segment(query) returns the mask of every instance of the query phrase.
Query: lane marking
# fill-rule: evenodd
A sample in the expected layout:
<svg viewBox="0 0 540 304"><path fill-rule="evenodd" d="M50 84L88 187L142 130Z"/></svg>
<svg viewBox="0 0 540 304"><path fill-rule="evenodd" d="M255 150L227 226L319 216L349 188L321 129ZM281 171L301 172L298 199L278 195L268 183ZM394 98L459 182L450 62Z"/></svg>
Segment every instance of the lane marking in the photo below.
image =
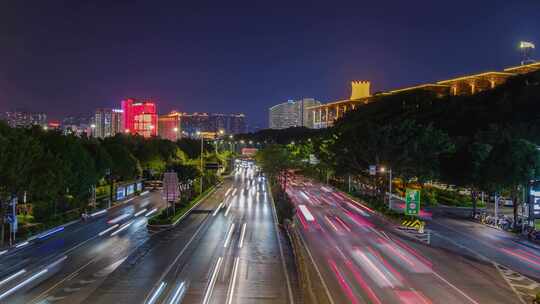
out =
<svg viewBox="0 0 540 304"><path fill-rule="evenodd" d="M27 270L23 269L13 274L1 281L0 282L0 286L6 283L23 274L27 272L25 271Z"/></svg>
<svg viewBox="0 0 540 304"><path fill-rule="evenodd" d="M32 281L36 279L41 276L47 272L48 272L48 269L44 269L39 272L33 275L17 285L9 290L0 295L0 300L10 295L15 292L22 287L23 287Z"/></svg>
<svg viewBox="0 0 540 304"><path fill-rule="evenodd" d="M157 212L158 209L157 208L153 208L153 209L146 213L145 216L146 217L148 217L156 212Z"/></svg>
<svg viewBox="0 0 540 304"><path fill-rule="evenodd" d="M219 212L223 205L223 203L220 203L214 212L212 216L216 216L218 212Z"/></svg>
<svg viewBox="0 0 540 304"><path fill-rule="evenodd" d="M145 208L143 209L138 212L134 214L134 217L137 217L141 215L147 211L147 209Z"/></svg>
<svg viewBox="0 0 540 304"><path fill-rule="evenodd" d="M172 304L176 304L179 299L182 298L183 294L185 290L185 284L186 283L182 282L181 283L176 290L172 298L169 303Z"/></svg>
<svg viewBox="0 0 540 304"><path fill-rule="evenodd" d="M229 244L233 232L235 227L235 223L232 223L227 234L225 242L223 246L225 248L227 248Z"/></svg>
<svg viewBox="0 0 540 304"><path fill-rule="evenodd" d="M227 217L232 206L232 202L230 202L226 211L224 215L226 217Z"/></svg>
<svg viewBox="0 0 540 304"><path fill-rule="evenodd" d="M120 225L118 224L116 224L106 229L98 234L100 236L102 236L107 233L115 229Z"/></svg>
<svg viewBox="0 0 540 304"><path fill-rule="evenodd" d="M217 275L219 272L223 258L224 257L219 257L213 272L207 289L202 303L204 304L208 304L209 301L215 285L215 283L217 279Z"/></svg>
<svg viewBox="0 0 540 304"><path fill-rule="evenodd" d="M112 233L111 232L111 236L115 236L116 235L122 231L126 229L133 224L134 221L133 220L129 222L120 227L120 228Z"/></svg>
<svg viewBox="0 0 540 304"><path fill-rule="evenodd" d="M472 303L476 304L480 304L477 302L460 289L445 279L440 275L436 272L432 270L433 274L439 278L441 280L447 284L463 296Z"/></svg>
<svg viewBox="0 0 540 304"><path fill-rule="evenodd" d="M240 239L240 241L238 245L238 248L242 248L243 246L244 240L246 229L246 223L244 223L242 227Z"/></svg>
<svg viewBox="0 0 540 304"><path fill-rule="evenodd" d="M227 304L232 304L232 300L233 302L235 288L237 276L239 261L239 257L236 257L234 263L232 275L232 279L230 284L229 287L228 295L227 300Z"/></svg>

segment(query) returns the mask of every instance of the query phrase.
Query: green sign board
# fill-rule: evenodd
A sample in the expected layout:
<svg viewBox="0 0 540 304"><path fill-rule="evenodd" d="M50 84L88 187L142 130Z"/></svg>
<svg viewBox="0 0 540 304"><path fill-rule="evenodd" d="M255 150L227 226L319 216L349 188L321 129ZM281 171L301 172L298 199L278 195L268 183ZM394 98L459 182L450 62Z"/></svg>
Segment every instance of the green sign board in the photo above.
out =
<svg viewBox="0 0 540 304"><path fill-rule="evenodd" d="M411 189L406 189L406 203L405 214L408 215L418 215L420 210L420 192L419 190Z"/></svg>

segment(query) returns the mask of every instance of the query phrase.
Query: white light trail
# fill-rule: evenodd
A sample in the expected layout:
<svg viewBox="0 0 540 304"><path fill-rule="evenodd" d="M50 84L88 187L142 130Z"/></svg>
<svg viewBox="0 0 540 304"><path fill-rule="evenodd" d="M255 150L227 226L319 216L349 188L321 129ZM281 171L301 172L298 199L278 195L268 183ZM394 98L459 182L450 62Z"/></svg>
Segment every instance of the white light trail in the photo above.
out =
<svg viewBox="0 0 540 304"><path fill-rule="evenodd" d="M240 237L240 241L238 245L238 248L242 248L243 246L244 240L246 229L246 224L245 222L242 226L241 234Z"/></svg>
<svg viewBox="0 0 540 304"><path fill-rule="evenodd" d="M20 243L15 246L15 248L19 248L27 245L30 243L27 241Z"/></svg>
<svg viewBox="0 0 540 304"><path fill-rule="evenodd" d="M1 294L0 295L0 300L1 300L10 295L22 287L23 287L32 281L36 279L44 274L48 271L48 269L44 269L39 272L33 275L27 279L17 285L11 289Z"/></svg>
<svg viewBox="0 0 540 304"><path fill-rule="evenodd" d="M102 236L107 233L113 230L119 226L119 224L116 224L103 231L98 234L100 236Z"/></svg>
<svg viewBox="0 0 540 304"><path fill-rule="evenodd" d="M235 225L236 224L232 223L228 232L226 238L224 245L225 248L227 248L229 244L230 240L232 236L232 234L234 230Z"/></svg>
<svg viewBox="0 0 540 304"><path fill-rule="evenodd" d="M2 255L8 252L8 250L2 250L4 251L0 251L0 255Z"/></svg>
<svg viewBox="0 0 540 304"><path fill-rule="evenodd" d="M209 301L214 288L215 282L217 278L218 273L222 263L223 257L219 257L213 272L207 289L205 295L203 299L203 304L208 304Z"/></svg>
<svg viewBox="0 0 540 304"><path fill-rule="evenodd" d="M167 283L163 282L162 282L156 291L152 296L147 303L148 304L154 304L157 299L162 292Z"/></svg>
<svg viewBox="0 0 540 304"><path fill-rule="evenodd" d="M19 271L0 281L0 286L6 283L23 274L27 272L25 271L27 270L23 269Z"/></svg>
<svg viewBox="0 0 540 304"><path fill-rule="evenodd" d="M298 206L303 215L307 221L314 221L315 219L312 214L309 210L305 205L300 205Z"/></svg>
<svg viewBox="0 0 540 304"><path fill-rule="evenodd" d="M233 299L234 297L234 293L236 282L238 270L239 261L239 257L236 257L235 260L233 268L232 278L231 283L229 289L227 300L227 304L232 304Z"/></svg>
<svg viewBox="0 0 540 304"><path fill-rule="evenodd" d="M180 300L182 297L185 291L185 284L183 281L178 287L175 292L173 296L169 302L169 304L177 304L178 300Z"/></svg>
<svg viewBox="0 0 540 304"><path fill-rule="evenodd" d="M144 191L140 193L140 196L143 196L149 193L149 191Z"/></svg>

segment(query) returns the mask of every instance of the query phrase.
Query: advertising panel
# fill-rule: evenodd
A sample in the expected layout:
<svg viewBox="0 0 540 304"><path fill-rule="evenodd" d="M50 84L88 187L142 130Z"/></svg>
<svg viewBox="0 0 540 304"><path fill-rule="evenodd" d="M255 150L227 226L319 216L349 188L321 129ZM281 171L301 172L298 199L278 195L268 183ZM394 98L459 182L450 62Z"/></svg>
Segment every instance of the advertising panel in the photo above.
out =
<svg viewBox="0 0 540 304"><path fill-rule="evenodd" d="M139 192L143 190L143 183L141 182L137 182L136 187L136 191Z"/></svg>
<svg viewBox="0 0 540 304"><path fill-rule="evenodd" d="M540 181L535 181L530 184L529 196L529 200L530 204L529 209L531 219L540 219Z"/></svg>
<svg viewBox="0 0 540 304"><path fill-rule="evenodd" d="M131 184L127 186L126 189L126 195L128 196L134 193L135 191L135 184Z"/></svg>
<svg viewBox="0 0 540 304"><path fill-rule="evenodd" d="M116 201L124 199L126 197L126 193L125 188L124 186L119 186L116 191Z"/></svg>

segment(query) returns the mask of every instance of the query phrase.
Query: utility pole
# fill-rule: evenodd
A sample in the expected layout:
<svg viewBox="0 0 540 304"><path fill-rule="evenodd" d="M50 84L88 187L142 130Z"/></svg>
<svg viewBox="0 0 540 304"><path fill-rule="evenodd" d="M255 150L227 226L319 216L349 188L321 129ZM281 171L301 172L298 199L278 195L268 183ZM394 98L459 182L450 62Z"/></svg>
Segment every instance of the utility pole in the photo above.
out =
<svg viewBox="0 0 540 304"><path fill-rule="evenodd" d="M391 206L392 192L392 171L393 170L389 169L389 210L391 210Z"/></svg>

